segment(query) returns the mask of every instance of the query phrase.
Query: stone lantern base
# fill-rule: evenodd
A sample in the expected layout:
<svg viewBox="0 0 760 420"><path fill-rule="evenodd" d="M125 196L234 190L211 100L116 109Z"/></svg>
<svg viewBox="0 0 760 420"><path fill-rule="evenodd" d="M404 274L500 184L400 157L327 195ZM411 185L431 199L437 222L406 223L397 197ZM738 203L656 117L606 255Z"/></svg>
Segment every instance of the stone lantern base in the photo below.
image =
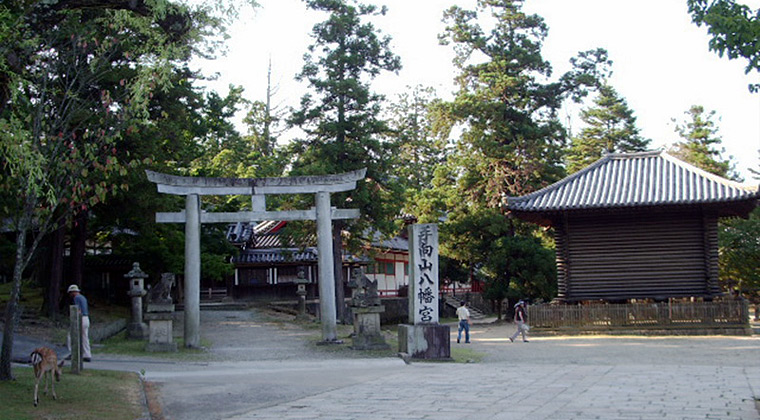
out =
<svg viewBox="0 0 760 420"><path fill-rule="evenodd" d="M127 325L127 337L131 339L136 339L143 340L149 336L149 328L147 324L143 322L132 322Z"/></svg>
<svg viewBox="0 0 760 420"><path fill-rule="evenodd" d="M177 352L177 345L173 340L173 316L174 304L148 304L148 309L145 318L149 323L149 341L146 347L146 351L153 352Z"/></svg>
<svg viewBox="0 0 760 420"><path fill-rule="evenodd" d="M385 311L385 307L381 305L377 306L359 307L351 306L353 314L354 322L354 334L351 348L357 350L384 350L390 348L381 333L380 314Z"/></svg>

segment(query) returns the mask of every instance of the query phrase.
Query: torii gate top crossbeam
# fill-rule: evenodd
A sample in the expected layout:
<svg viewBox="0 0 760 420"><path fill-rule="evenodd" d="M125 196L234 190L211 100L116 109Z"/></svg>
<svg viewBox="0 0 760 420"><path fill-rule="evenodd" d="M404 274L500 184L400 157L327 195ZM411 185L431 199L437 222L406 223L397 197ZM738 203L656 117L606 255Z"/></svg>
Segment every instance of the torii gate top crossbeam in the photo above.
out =
<svg viewBox="0 0 760 420"><path fill-rule="evenodd" d="M177 176L146 170L146 174L149 180L157 184L158 192L177 195L252 195L275 194L287 194L349 191L355 189L357 181L363 179L366 173L366 168L341 174L288 177L278 178L214 178Z"/></svg>

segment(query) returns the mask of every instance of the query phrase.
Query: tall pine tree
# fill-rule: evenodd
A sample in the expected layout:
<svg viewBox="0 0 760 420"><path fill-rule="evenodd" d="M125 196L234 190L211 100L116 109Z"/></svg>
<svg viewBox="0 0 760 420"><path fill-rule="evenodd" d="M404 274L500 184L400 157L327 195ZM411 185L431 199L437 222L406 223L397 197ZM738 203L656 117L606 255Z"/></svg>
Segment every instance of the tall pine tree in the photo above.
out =
<svg viewBox="0 0 760 420"><path fill-rule="evenodd" d="M624 98L621 98L614 88L605 83L600 86L598 95L593 102L595 106L585 109L581 113L581 119L586 125L577 137L573 137L568 156L568 172L573 173L587 166L600 158L607 153L632 152L645 151L650 144L650 140L642 138L636 124L636 119Z"/></svg>
<svg viewBox="0 0 760 420"><path fill-rule="evenodd" d="M682 123L676 125L675 130L683 140L676 143L668 150L671 154L708 172L724 177L736 177L731 174L732 169L730 161L722 159L721 155L724 150L721 146L722 140L718 132L718 128L713 120L716 111L705 112L704 107L699 105L693 105L685 112L686 118Z"/></svg>
<svg viewBox="0 0 760 420"><path fill-rule="evenodd" d="M435 174L432 189L423 193L419 205L424 220L436 221L445 216L447 221L441 227L441 252L470 267L471 277L487 260L487 256L499 252L494 247L513 250L528 242L515 241L516 248L506 243L518 233L530 234L529 227L516 225L501 214L501 205L505 197L526 194L560 179L564 174L561 157L567 134L556 115L565 99L582 95L585 88L596 83L594 73L599 63L606 61L606 52L602 50L586 52L574 62L574 70L550 82L552 67L540 54L548 29L541 16L524 14L521 1L503 0L478 0L476 10L466 10L455 6L445 12L444 20L447 25L440 39L444 45L453 44L456 56L454 61L459 73L456 78L458 89L454 101L438 104L435 111L438 126L448 126L455 141L455 148ZM488 280L511 283L510 273L493 269L494 276ZM485 23L491 30L484 30Z"/></svg>
<svg viewBox="0 0 760 420"><path fill-rule="evenodd" d="M309 9L328 13L327 19L313 27L312 35L313 41L304 57L305 64L297 79L308 83L310 90L301 100L300 109L294 111L288 122L306 132L305 138L292 142L290 150L294 158L291 175L304 175L340 173L367 168L366 178L352 192L330 195L334 206L345 208L361 208L362 219L350 223L351 239L360 238L367 233L369 226L380 228L385 234L393 231L393 221L400 211L402 195L397 181L390 172L392 158L390 147L382 141L382 136L389 131L388 125L380 116L383 96L372 92L370 82L383 71L395 72L401 68L400 59L389 49L390 37L381 37L376 29L366 18L385 14L385 9L346 0L306 0ZM341 267L341 222L334 223L335 267ZM342 270L336 270L336 287L338 302L342 302L343 283ZM338 305L338 320L343 318L342 305Z"/></svg>

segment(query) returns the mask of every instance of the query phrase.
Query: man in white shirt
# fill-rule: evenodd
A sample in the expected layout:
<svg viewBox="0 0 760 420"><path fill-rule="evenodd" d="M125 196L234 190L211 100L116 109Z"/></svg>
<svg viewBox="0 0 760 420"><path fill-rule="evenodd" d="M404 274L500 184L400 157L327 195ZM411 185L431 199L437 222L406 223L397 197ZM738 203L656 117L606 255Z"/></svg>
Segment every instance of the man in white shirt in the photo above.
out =
<svg viewBox="0 0 760 420"><path fill-rule="evenodd" d="M462 301L460 306L456 312L459 320L459 324L458 333L457 343L460 343L462 332L463 329L465 332L465 343L470 343L469 329L470 317L470 313L466 306L466 302Z"/></svg>

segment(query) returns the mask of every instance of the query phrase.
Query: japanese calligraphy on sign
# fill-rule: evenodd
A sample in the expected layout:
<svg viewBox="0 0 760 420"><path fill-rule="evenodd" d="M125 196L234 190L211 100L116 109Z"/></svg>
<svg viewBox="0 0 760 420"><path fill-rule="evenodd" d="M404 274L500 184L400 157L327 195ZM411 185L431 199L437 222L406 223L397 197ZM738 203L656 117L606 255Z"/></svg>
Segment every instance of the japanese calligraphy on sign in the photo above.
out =
<svg viewBox="0 0 760 420"><path fill-rule="evenodd" d="M415 224L409 227L410 249L409 322L420 324L438 323L439 319L438 304L439 298L438 263L438 230L436 224Z"/></svg>

